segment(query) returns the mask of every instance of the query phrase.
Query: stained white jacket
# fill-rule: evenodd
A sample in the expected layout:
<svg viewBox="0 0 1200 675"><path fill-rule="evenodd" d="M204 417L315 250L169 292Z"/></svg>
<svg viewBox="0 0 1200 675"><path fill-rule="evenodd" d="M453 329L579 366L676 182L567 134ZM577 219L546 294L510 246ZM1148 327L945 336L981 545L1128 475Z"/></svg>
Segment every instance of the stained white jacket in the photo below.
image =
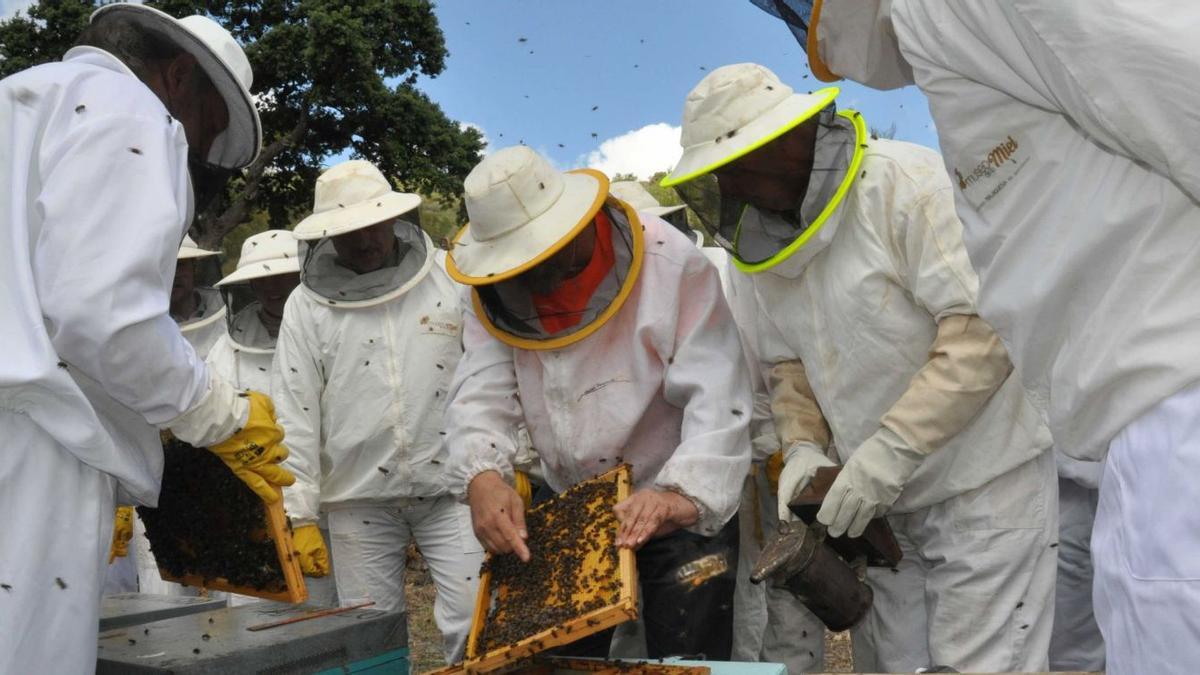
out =
<svg viewBox="0 0 1200 675"><path fill-rule="evenodd" d="M786 270L787 261L774 270L751 275L733 272L733 302L753 301L752 307L738 307L737 316L754 318L758 357L765 366L800 359L843 462L880 429L882 419L908 390L915 374L926 364L941 320L952 315L974 315L977 283L961 240L961 225L955 217L950 185L938 154L917 145L874 139L864 157L862 172L825 228L836 228L826 248L799 269ZM1014 376L1009 376L960 433L928 457L908 482L892 512L914 511L980 486L1050 449L1050 434Z"/></svg>
<svg viewBox="0 0 1200 675"><path fill-rule="evenodd" d="M284 464L296 474L296 483L285 491L285 506L296 525L316 523L320 511L365 504L379 505L396 498L430 497L449 493L445 473L444 415L451 378L462 352L462 321L459 290L440 265L432 262L432 244L426 239L430 262L423 270L424 278L398 297L373 306L357 308L331 307L315 299L303 285L288 298L277 345L271 387L291 455Z"/></svg>
<svg viewBox="0 0 1200 675"><path fill-rule="evenodd" d="M197 404L208 389L208 375L204 366L167 312L176 256L191 210L185 132L154 95L114 56L94 48L75 48L62 61L25 70L0 82L0 267L0 407L29 417L82 462L116 477L130 497L144 504L156 504L162 467L161 443L154 425L166 423Z"/></svg>
<svg viewBox="0 0 1200 675"><path fill-rule="evenodd" d="M1152 406L1200 379L1200 168L1195 130L1200 128L1200 3L1159 0L1078 0L986 2L894 0L892 15L902 50L930 103L948 170L955 179L958 211L965 227L965 241L980 278L979 311L1003 339L1027 387L1049 411L1052 432L1062 451L1081 459L1101 459L1115 434Z"/></svg>
<svg viewBox="0 0 1200 675"><path fill-rule="evenodd" d="M662 220L640 212L645 229L646 250L641 275L623 306L593 335L564 348L542 351L517 350L490 335L469 308L465 315L464 339L466 352L455 377L447 428L451 451L451 476L459 491L482 471L495 470L511 480L513 459L519 443L517 431L523 420L540 457L549 486L557 491L604 472L622 461L632 464L635 488L656 487L680 492L698 505L702 519L691 529L706 536L717 532L736 511L749 460L747 428L752 413L750 386L737 331L723 296L717 271L691 241Z"/></svg>

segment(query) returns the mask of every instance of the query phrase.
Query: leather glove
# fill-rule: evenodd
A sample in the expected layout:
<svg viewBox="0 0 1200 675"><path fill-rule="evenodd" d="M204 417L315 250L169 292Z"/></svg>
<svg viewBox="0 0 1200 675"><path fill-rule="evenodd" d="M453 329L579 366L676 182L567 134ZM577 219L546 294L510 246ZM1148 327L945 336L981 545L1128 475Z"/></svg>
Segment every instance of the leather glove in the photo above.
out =
<svg viewBox="0 0 1200 675"><path fill-rule="evenodd" d="M826 526L829 536L836 537L846 534L851 537L859 537L872 519L886 513L899 497L905 485L926 456L907 445L897 434L886 427L882 427L852 454L827 494L817 515L817 520Z"/></svg>
<svg viewBox="0 0 1200 675"><path fill-rule="evenodd" d="M273 403L270 398L261 393L251 391L244 395L249 403L249 414L245 425L225 441L209 446L209 450L220 457L224 463L266 503L271 504L279 500L280 496L277 486L289 486L295 482L295 477L286 469L279 464L288 456L287 448L282 443L284 432L275 419Z"/></svg>
<svg viewBox="0 0 1200 675"><path fill-rule="evenodd" d="M330 570L328 550L318 525L313 524L301 526L293 531L293 544L297 553L302 573L307 576L314 577L323 577L329 574Z"/></svg>
<svg viewBox="0 0 1200 675"><path fill-rule="evenodd" d="M819 467L836 466L816 445L801 441L791 445L784 453L784 465L779 477L777 499L778 518L782 521L793 521L797 519L788 506L798 493L808 486Z"/></svg>
<svg viewBox="0 0 1200 675"><path fill-rule="evenodd" d="M133 535L133 506L128 506L116 507L113 532L108 563L112 564L116 557L126 557L128 553L128 545Z"/></svg>
<svg viewBox="0 0 1200 675"><path fill-rule="evenodd" d="M533 491L531 482L528 475L524 471L518 470L514 470L514 488L522 500L526 509L531 508Z"/></svg>

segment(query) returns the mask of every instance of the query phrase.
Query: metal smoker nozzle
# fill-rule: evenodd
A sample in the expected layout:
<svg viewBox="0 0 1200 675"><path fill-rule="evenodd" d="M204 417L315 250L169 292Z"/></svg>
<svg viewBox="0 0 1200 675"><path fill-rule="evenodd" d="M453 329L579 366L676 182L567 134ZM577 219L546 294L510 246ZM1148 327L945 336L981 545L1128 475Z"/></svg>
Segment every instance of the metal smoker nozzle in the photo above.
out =
<svg viewBox="0 0 1200 675"><path fill-rule="evenodd" d="M817 535L810 531L809 527L800 522L782 522L779 527L778 536L766 544L750 576L751 583L758 584L771 578L786 579L807 566L812 559L818 540Z"/></svg>

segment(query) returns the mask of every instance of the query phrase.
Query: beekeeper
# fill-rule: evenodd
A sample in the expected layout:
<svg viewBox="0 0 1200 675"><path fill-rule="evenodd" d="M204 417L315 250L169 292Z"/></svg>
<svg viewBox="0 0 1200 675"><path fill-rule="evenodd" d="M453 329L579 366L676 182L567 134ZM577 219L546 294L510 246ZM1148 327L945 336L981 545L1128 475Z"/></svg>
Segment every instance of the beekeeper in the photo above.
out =
<svg viewBox="0 0 1200 675"><path fill-rule="evenodd" d="M201 358L207 358L208 353L225 332L226 307L216 284L221 277L220 255L218 251L203 249L189 236L185 236L178 253L175 273L172 285L170 311L172 318L180 325L180 331L193 347Z"/></svg>
<svg viewBox="0 0 1200 675"><path fill-rule="evenodd" d="M222 297L222 306L228 308L222 333L205 359L212 369L239 388L270 393L272 365L286 300L300 282L300 263L297 241L292 232L284 230L269 230L249 236L243 243L236 269L216 283L215 287Z"/></svg>
<svg viewBox="0 0 1200 675"><path fill-rule="evenodd" d="M1003 339L1026 386L1047 413L1059 449L1078 460L1106 461L1092 542L1097 620L1108 644L1107 670L1118 673L1188 668L1200 658L1200 584L1195 569L1200 538L1200 511L1179 508L1178 495L1192 492L1192 477L1200 467L1200 389L1200 306L1194 301L1200 288L1200 157L1179 130L1197 126L1195 77L1200 59L1200 5L1154 0L1148 2L946 3L923 0L873 1L869 3L817 2L804 41L815 73L827 79L846 77L880 89L916 82L929 98L946 165L956 184L956 203L981 286L981 312Z"/></svg>
<svg viewBox="0 0 1200 675"><path fill-rule="evenodd" d="M1052 619L1057 521L1056 482L1049 434L1012 373L1005 349L974 311L976 285L951 202L951 186L936 154L916 145L869 138L861 114L835 110L836 87L799 95L762 65L738 64L718 68L691 90L684 107L681 160L662 184L676 187L717 243L728 250L739 271L730 282L753 300L757 354L772 379L789 383L771 390L773 403L788 397L792 411L775 425L791 439L779 484L779 519L791 518L786 505L820 467L834 465L825 452L832 437L842 468L817 514L831 536L858 536L872 518L887 515L905 556L896 569L872 568L867 576L875 592L871 613L854 631L855 668L871 672L903 671L940 664L971 671L1044 670Z"/></svg>
<svg viewBox="0 0 1200 675"><path fill-rule="evenodd" d="M524 423L540 455L548 486L556 493L626 462L632 464L635 494L616 506L618 546L637 548L649 657L702 652L714 659L729 659L737 527L733 515L749 460L750 385L741 363L741 348L716 273L693 244L667 223L611 197L607 177L591 169L560 173L534 151L520 145L491 154L472 170L463 184L470 223L458 234L446 265L451 276L473 288L464 321L465 356L455 377L446 427L453 458L448 471L454 486L467 492L476 534L491 552L530 558L523 528L523 506L511 486L517 429ZM610 631L569 649L581 655L606 656ZM684 584L675 575L680 569L705 570Z"/></svg>
<svg viewBox="0 0 1200 675"><path fill-rule="evenodd" d="M142 5L112 4L97 9L77 44L62 61L33 67L0 82L0 183L4 184L5 207L0 213L0 326L0 432L8 448L0 470L0 509L9 523L0 555L0 672L91 672L95 667L100 586L109 551L116 498L155 505L164 462L157 427L169 427L180 440L209 448L265 499L275 500L277 486L291 483L290 475L275 463L287 454L267 396L244 396L207 369L169 315L171 281L178 249L191 217L188 160L234 170L252 162L261 144L258 119L248 90L252 71L231 34L200 15L178 20Z"/></svg>
<svg viewBox="0 0 1200 675"><path fill-rule="evenodd" d="M300 284L300 261L297 241L291 231L269 230L245 238L235 270L215 284L227 311L222 333L205 358L210 368L240 389L270 393L275 348L286 302L291 292ZM310 576L306 581L309 605L337 607L336 585L329 569L328 551L321 549L325 557L315 561L306 561ZM231 605L242 604L246 597L230 595ZM323 540L328 538L326 522L323 517L320 523Z"/></svg>
<svg viewBox="0 0 1200 675"><path fill-rule="evenodd" d="M284 495L306 573L327 547L317 527L321 513L327 513L336 584L343 606L373 600L378 608L393 611L405 610L405 562L410 542L418 545L438 589L433 610L448 663L462 658L471 621L483 552L471 529L469 510L455 498L444 479L447 457L444 416L452 374L460 358L462 326L460 291L435 261L435 247L418 225L419 195L394 192L385 176L371 163L352 159L326 170L316 181L314 211L295 228L302 260L301 287L288 298L277 344L272 385L292 453L287 465L295 471L298 483Z"/></svg>

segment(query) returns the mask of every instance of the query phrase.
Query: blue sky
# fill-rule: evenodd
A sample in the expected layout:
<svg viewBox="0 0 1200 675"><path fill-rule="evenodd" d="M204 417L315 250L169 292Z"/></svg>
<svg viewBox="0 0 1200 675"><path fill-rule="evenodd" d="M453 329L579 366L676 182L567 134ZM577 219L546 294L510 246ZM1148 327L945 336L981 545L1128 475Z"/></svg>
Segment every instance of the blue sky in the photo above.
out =
<svg viewBox="0 0 1200 675"><path fill-rule="evenodd" d="M592 166L610 171L630 171L646 177L655 170L670 168L676 158L680 118L686 93L708 72L724 64L754 61L773 69L786 84L805 91L823 86L810 75L805 56L785 24L743 0L439 0L436 9L450 54L444 74L434 79L422 78L418 85L453 118L480 127L494 149L523 141L551 158L561 168ZM897 138L936 147L935 133L923 95L915 87L880 93L852 83L843 83L838 106L860 110L874 127L897 126Z"/></svg>
<svg viewBox="0 0 1200 675"><path fill-rule="evenodd" d="M523 141L551 158L561 169L590 166L612 173L631 172L643 178L672 166L678 155L678 131L685 95L707 73L724 64L753 61L769 67L795 89L805 91L823 86L809 74L806 57L785 25L745 0L437 0L436 9L450 54L445 71L438 78L421 78L417 84L453 118L480 128L493 150ZM882 93L844 81L838 106L862 111L871 126L884 129L895 123L898 138L936 148L935 132L923 95L914 87ZM33 0L0 0L0 19L31 4Z"/></svg>
<svg viewBox="0 0 1200 675"><path fill-rule="evenodd" d="M0 0L0 19L7 18L13 15L19 10L23 10L34 3L34 0Z"/></svg>

